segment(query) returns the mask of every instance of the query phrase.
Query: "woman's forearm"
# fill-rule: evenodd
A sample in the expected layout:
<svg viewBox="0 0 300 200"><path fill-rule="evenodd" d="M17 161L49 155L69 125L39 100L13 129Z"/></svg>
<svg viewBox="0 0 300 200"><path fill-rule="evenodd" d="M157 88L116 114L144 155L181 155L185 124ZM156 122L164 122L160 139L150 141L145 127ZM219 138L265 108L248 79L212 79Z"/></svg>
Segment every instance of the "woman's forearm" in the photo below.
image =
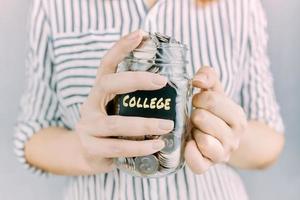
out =
<svg viewBox="0 0 300 200"><path fill-rule="evenodd" d="M49 128L43 129L41 131L33 135L33 137L26 143L25 148L25 156L27 161L32 165L54 174L63 175L85 175L89 173L89 167L85 161L83 156L80 142L77 134L74 134L67 130L62 128L53 127Z"/></svg>
<svg viewBox="0 0 300 200"><path fill-rule="evenodd" d="M90 168L84 158L82 148L77 134L71 133L67 130L62 128L52 127L51 128L42 129L42 130L34 135L25 145L25 156L27 161L31 164L53 174L64 175L86 175L90 173ZM234 152L228 164L238 168L249 169L259 169L267 167L275 161L281 152L284 145L284 135L276 132L263 123L252 121L250 121L246 132L243 136L239 149Z"/></svg>
<svg viewBox="0 0 300 200"><path fill-rule="evenodd" d="M229 164L235 167L245 169L261 169L265 168L269 166L276 161L283 148L284 144L284 134L278 133L263 123L255 121L250 121L247 129L245 133L242 137L239 149L234 152L229 162Z"/></svg>

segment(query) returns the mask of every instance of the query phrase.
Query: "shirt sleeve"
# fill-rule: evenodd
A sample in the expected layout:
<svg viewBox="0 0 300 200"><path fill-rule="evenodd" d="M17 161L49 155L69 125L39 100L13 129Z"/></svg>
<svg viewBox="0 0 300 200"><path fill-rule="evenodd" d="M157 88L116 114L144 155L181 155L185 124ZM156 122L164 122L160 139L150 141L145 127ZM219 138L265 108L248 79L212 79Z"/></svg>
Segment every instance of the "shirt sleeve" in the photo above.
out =
<svg viewBox="0 0 300 200"><path fill-rule="evenodd" d="M279 106L276 100L273 82L273 78L270 69L270 62L267 54L268 36L266 31L267 27L267 21L261 0L253 0L251 6L249 25L248 55L249 63L247 67L247 71L242 90L242 105L248 116L249 120L256 120L264 122L277 131L281 133L284 131L284 127L280 113Z"/></svg>
<svg viewBox="0 0 300 200"><path fill-rule="evenodd" d="M33 0L30 17L29 43L29 47L26 65L26 70L27 84L20 102L19 115L15 128L14 149L19 161L25 165L29 169L36 173L48 174L39 169L30 165L26 160L24 154L24 147L26 142L36 133L41 129L53 126L63 126L60 116L59 107L59 103L55 91L55 86L52 80L53 68L51 56L51 45L50 26L42 0Z"/></svg>

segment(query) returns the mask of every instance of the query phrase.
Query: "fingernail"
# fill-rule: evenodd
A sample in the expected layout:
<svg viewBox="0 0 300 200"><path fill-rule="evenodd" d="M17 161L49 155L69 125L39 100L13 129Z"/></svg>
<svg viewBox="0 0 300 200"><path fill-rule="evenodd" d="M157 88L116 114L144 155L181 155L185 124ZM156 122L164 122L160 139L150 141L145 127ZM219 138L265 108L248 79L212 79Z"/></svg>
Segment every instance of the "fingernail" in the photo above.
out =
<svg viewBox="0 0 300 200"><path fill-rule="evenodd" d="M207 83L208 79L206 75L204 74L200 74L196 76L195 76L193 80L193 81L197 81L201 83Z"/></svg>
<svg viewBox="0 0 300 200"><path fill-rule="evenodd" d="M134 32L129 35L128 38L130 40L135 40L139 38L141 34L141 32L142 31L138 30Z"/></svg>
<svg viewBox="0 0 300 200"><path fill-rule="evenodd" d="M171 131L174 127L174 122L171 120L160 120L159 124L159 128L162 130L166 130Z"/></svg>
<svg viewBox="0 0 300 200"><path fill-rule="evenodd" d="M152 148L155 150L160 150L164 148L165 146L165 142L161 140L155 140L153 143Z"/></svg>
<svg viewBox="0 0 300 200"><path fill-rule="evenodd" d="M152 83L156 85L161 87L165 85L166 85L167 81L167 78L163 76L159 75L155 75L152 81Z"/></svg>

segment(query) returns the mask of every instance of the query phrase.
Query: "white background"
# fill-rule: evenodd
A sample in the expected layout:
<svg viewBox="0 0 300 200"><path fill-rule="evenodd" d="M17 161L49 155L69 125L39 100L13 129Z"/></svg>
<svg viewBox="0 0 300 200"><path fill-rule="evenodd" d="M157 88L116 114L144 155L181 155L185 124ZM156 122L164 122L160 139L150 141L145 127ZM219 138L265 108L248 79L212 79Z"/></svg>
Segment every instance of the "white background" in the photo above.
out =
<svg viewBox="0 0 300 200"><path fill-rule="evenodd" d="M270 53L274 75L277 95L281 106L286 128L286 146L279 163L267 171L251 172L241 172L246 183L251 199L258 200L264 200L268 199L279 200L296 200L300 199L300 119L300 47L300 24L299 20L300 16L300 0L264 0L269 20L270 42ZM62 177L42 178L32 175L21 167L14 157L12 150L12 140L13 132L12 128L17 114L17 107L24 84L24 66L26 42L26 25L27 13L30 1L28 0L0 0L0 117L0 200L59 200L66 180Z"/></svg>

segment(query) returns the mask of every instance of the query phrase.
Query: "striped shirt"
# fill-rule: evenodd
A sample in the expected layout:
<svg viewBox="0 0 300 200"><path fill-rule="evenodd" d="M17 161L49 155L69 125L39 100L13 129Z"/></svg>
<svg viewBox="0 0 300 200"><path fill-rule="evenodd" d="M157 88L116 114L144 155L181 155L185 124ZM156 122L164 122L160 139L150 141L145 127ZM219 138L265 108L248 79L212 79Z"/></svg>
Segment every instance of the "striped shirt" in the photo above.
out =
<svg viewBox="0 0 300 200"><path fill-rule="evenodd" d="M242 106L247 114L249 120L256 120L264 122L279 132L283 132L283 127L274 93L272 76L270 72L270 65L267 55L267 48L266 19L260 0L219 0L204 7L198 7L193 0L159 0L152 8L148 8L144 0L33 0L29 39L30 45L27 62L28 84L21 101L20 114L16 128L15 141L15 151L20 161L28 168L39 173L47 173L27 163L24 157L24 144L35 133L41 129L53 126L57 126L72 129L78 120L80 107L85 100L94 82L99 62L108 49L122 36L139 28L149 31L162 33L172 36L189 46L187 71L191 77L199 67L205 65L212 66L216 70L225 89L226 94ZM194 175L187 166L175 174L157 179L150 179L133 177L118 170L112 172L88 176L71 177L65 193L65 199L74 200L109 200L113 199L154 200L160 199L181 200L221 200L242 200L247 199L247 194L236 171L226 164L219 164L212 167L205 173L201 175Z"/></svg>

